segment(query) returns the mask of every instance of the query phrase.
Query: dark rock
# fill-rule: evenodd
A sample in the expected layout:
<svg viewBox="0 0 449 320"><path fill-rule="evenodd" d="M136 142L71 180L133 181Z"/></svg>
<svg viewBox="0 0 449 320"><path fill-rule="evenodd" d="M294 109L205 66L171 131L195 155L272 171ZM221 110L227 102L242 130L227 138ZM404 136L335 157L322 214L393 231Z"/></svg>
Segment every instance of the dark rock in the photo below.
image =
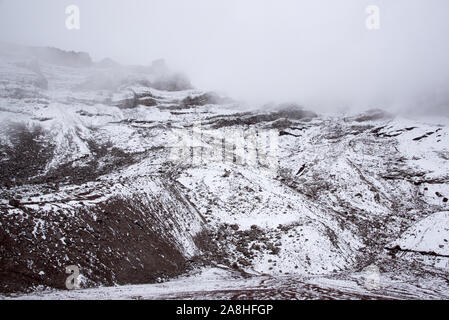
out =
<svg viewBox="0 0 449 320"><path fill-rule="evenodd" d="M215 93L213 92L210 92L194 97L191 96L186 98L182 101L182 105L189 108L191 107L207 105L208 104L219 104L224 102L225 100L223 99Z"/></svg>
<svg viewBox="0 0 449 320"><path fill-rule="evenodd" d="M20 207L21 203L19 200L15 199L10 199L9 201L9 205L13 206L14 207Z"/></svg>

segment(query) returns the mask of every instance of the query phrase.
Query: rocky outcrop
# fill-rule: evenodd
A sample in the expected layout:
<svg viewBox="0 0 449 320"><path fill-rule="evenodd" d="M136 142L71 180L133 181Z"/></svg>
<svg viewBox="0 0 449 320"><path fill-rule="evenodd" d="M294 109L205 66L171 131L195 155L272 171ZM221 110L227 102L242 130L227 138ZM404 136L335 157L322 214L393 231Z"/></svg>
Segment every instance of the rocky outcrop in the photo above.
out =
<svg viewBox="0 0 449 320"><path fill-rule="evenodd" d="M52 64L63 66L76 68L83 67L90 67L92 64L92 60L89 54L84 52L66 51L60 49L49 47L34 47L29 49L31 54L41 61Z"/></svg>

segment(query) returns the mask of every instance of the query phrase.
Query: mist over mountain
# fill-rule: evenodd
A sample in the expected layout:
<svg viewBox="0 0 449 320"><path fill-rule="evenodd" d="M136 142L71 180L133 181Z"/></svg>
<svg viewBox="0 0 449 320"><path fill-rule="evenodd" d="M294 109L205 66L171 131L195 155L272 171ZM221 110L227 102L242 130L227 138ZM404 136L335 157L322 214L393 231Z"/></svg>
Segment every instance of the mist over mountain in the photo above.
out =
<svg viewBox="0 0 449 320"><path fill-rule="evenodd" d="M449 71L447 60L449 53L449 20L447 16L449 5L446 0L429 0L370 1L348 0L342 3L329 0L309 1L283 0L279 2L250 0L244 2L235 0L215 2L200 0L174 2L133 0L125 2L119 0L97 1L77 0L69 3L80 6L81 30L67 30L65 25L67 1L42 0L38 2L5 0L0 3L0 40L40 46L52 46L68 50L90 52L96 61L108 57L121 63L147 65L154 60L164 57L174 69L185 72L197 87L222 92L237 99L263 104L272 101L293 101L321 111L359 110L378 108L407 112L447 114ZM368 5L377 5L380 11L380 30L368 30L365 25L368 15L365 11Z"/></svg>

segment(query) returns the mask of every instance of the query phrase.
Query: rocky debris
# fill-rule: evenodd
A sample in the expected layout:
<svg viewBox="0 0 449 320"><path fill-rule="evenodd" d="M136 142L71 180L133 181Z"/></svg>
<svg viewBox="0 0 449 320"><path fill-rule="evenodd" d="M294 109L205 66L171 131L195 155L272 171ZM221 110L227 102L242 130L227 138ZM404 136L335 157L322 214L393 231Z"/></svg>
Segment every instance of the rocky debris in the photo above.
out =
<svg viewBox="0 0 449 320"><path fill-rule="evenodd" d="M59 183L61 182L73 184L81 184L89 181L93 181L103 175L113 172L137 162L141 158L142 154L136 154L134 155L126 153L119 149L114 147L111 142L100 144L90 139L88 142L91 157L84 157L71 162L62 164L57 167L51 169L44 175L33 180L34 183Z"/></svg>
<svg viewBox="0 0 449 320"><path fill-rule="evenodd" d="M19 200L15 199L10 199L9 202L8 202L10 206L18 208L19 206L20 208L21 202Z"/></svg>
<svg viewBox="0 0 449 320"><path fill-rule="evenodd" d="M79 114L80 116L91 117L97 117L108 116L112 116L111 114L103 113L92 113L85 110L80 110L75 113Z"/></svg>
<svg viewBox="0 0 449 320"><path fill-rule="evenodd" d="M226 101L217 94L213 92L208 92L203 94L195 96L189 96L183 99L181 103L183 107L188 108L203 106L209 104L220 104Z"/></svg>
<svg viewBox="0 0 449 320"><path fill-rule="evenodd" d="M284 130L280 130L279 132L279 136L292 136L297 138L301 137L301 134L294 134L290 132ZM294 130L304 130L304 128L294 127L289 127L289 129Z"/></svg>
<svg viewBox="0 0 449 320"><path fill-rule="evenodd" d="M218 119L211 120L211 121L205 124L210 125L212 128L217 129L221 128L241 125L250 126L259 124L264 123L273 122L270 127L276 129L290 127L292 123L291 120L304 121L309 121L318 115L310 111L299 109L298 110L286 109L287 110L275 111L268 113L263 112L259 113L246 114L238 117L229 117Z"/></svg>
<svg viewBox="0 0 449 320"><path fill-rule="evenodd" d="M231 172L231 171L225 169L224 174L221 176L224 178L226 178L230 176Z"/></svg>
<svg viewBox="0 0 449 320"><path fill-rule="evenodd" d="M305 170L306 166L306 164L303 164L299 169L297 173L296 172L296 176L300 175Z"/></svg>
<svg viewBox="0 0 449 320"><path fill-rule="evenodd" d="M415 138L414 137L413 141L419 141L430 136L434 134L436 132L428 132L423 135Z"/></svg>
<svg viewBox="0 0 449 320"><path fill-rule="evenodd" d="M135 108L140 105L145 106L155 106L158 104L158 100L150 93L143 93L139 94L131 89L127 89L123 94L121 94L120 98L111 102L113 106L118 107L122 109L130 109Z"/></svg>
<svg viewBox="0 0 449 320"><path fill-rule="evenodd" d="M270 128L274 129L278 129L282 131L280 131L280 136L285 135L290 135L298 137L298 135L293 134L283 130L281 129L293 129L297 130L298 129L295 125L295 123L287 119L282 118L274 121L270 124Z"/></svg>
<svg viewBox="0 0 449 320"><path fill-rule="evenodd" d="M426 173L424 172L419 172L407 170L407 168L403 168L405 169L396 169L394 172L392 169L392 171L382 175L382 178L388 180L405 180L410 182L416 185L420 185L424 183L431 182L425 178Z"/></svg>
<svg viewBox="0 0 449 320"><path fill-rule="evenodd" d="M22 291L38 285L43 285L64 290L65 266L74 264L79 266L82 274L88 276L88 282L82 286L124 284L151 283L174 276L184 271L187 259L181 248L174 243L167 232L156 220L164 215L162 202L152 208L153 212L142 211L142 204L138 197L133 199L112 198L105 202L90 206L76 209L77 215L73 218L66 208L63 213L48 212L45 221L46 228L35 234L25 230L32 230L36 223L33 217L39 216L39 212L33 209L23 208L24 212L30 216L27 220L19 221L21 215L1 217L2 224L9 224L8 233L3 227L0 232L2 259L0 263L0 292L7 293ZM44 271L47 277L38 277L39 271ZM105 217L95 221L92 216ZM165 221L172 221L176 218L171 216ZM135 224L135 220L139 221L140 227ZM45 255L49 249L52 255ZM12 237L15 233L20 237ZM27 252L21 256L19 252Z"/></svg>
<svg viewBox="0 0 449 320"><path fill-rule="evenodd" d="M156 106L158 104L157 100L156 100L152 97L140 97L142 98L138 98L137 105L148 106Z"/></svg>
<svg viewBox="0 0 449 320"><path fill-rule="evenodd" d="M20 124L9 125L10 143L0 144L0 152L3 156L0 165L0 184L19 185L27 183L45 171L47 164L51 161L53 154L54 146L45 139L46 133L41 127L37 126L30 128Z"/></svg>

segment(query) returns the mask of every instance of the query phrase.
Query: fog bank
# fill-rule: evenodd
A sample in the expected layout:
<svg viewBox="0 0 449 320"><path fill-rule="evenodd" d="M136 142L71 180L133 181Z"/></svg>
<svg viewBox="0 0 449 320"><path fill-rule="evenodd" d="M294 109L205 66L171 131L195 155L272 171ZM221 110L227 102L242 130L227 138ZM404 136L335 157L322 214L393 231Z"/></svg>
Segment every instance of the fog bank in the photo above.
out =
<svg viewBox="0 0 449 320"><path fill-rule="evenodd" d="M330 0L289 0L271 1L267 0L223 1L193 0L95 0L42 0L38 1L16 0L1 0L0 5L0 41L39 46L53 46L63 49L89 52L96 61L108 57L123 63L148 65L155 59L164 58L170 66L187 73L195 87L223 92L233 97L259 103L274 101L293 101L321 110L363 109L377 107L393 110L412 109L427 112L433 110L449 111L449 2L445 0L373 0L369 1L359 0L334 1ZM65 24L66 16L65 7L74 4L80 8L80 30L68 30ZM368 5L377 5L380 11L380 30L367 30L365 23L368 16L365 10Z"/></svg>

